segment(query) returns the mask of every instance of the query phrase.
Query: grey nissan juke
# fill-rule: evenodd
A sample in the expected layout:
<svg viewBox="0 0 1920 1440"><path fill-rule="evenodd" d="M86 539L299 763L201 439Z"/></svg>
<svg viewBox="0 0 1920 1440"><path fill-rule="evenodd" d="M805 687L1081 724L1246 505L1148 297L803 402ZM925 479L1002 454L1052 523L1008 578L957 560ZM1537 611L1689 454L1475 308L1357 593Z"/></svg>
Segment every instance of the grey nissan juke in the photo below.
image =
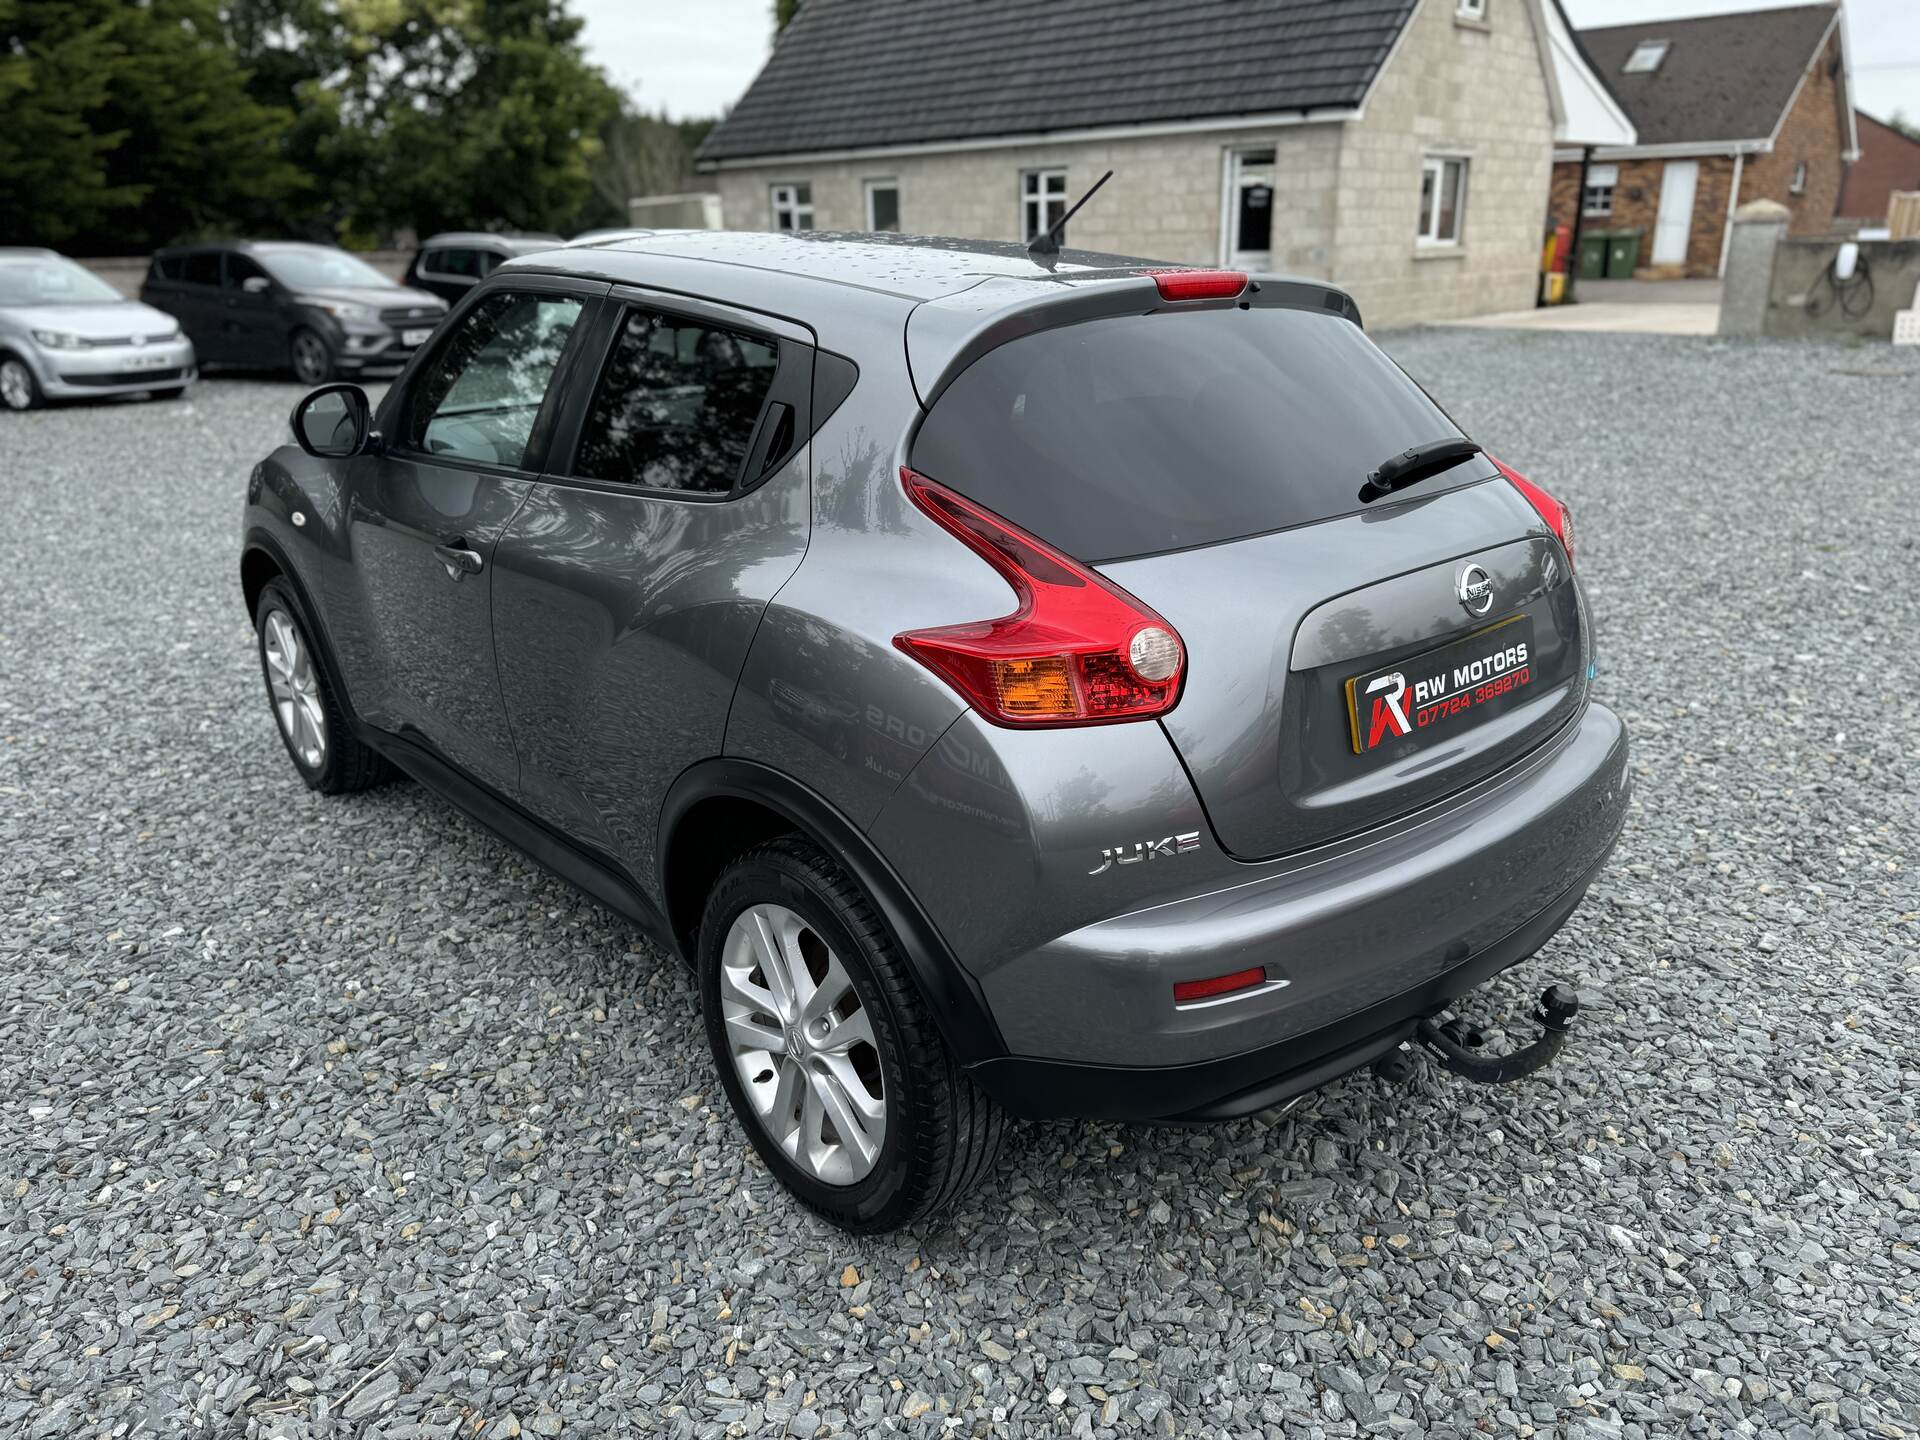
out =
<svg viewBox="0 0 1920 1440"><path fill-rule="evenodd" d="M658 232L512 260L471 290L374 409L356 386L323 386L295 406L294 437L251 472L240 573L281 738L309 787L338 794L402 770L657 938L692 965L717 1071L750 1142L793 1194L847 1228L883 1230L945 1206L990 1172L1012 1116L1204 1123L1273 1108L1360 1066L1404 1076L1414 1053L1483 1082L1530 1073L1564 1045L1578 999L1560 986L1541 996L1534 1041L1496 1056L1454 1006L1471 989L1540 948L1576 907L1621 831L1629 786L1622 721L1590 698L1593 644L1566 507L1476 446L1363 332L1354 302L1325 283L1013 246L872 236Z"/></svg>

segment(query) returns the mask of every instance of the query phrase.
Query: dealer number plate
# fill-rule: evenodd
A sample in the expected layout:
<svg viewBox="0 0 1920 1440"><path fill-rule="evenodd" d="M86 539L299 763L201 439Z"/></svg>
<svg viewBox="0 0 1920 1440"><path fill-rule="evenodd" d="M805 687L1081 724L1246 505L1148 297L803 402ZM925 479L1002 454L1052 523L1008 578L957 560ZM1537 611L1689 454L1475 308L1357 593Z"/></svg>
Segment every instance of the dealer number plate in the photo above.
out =
<svg viewBox="0 0 1920 1440"><path fill-rule="evenodd" d="M1510 704L1534 683L1532 617L1518 616L1387 668L1356 675L1345 681L1346 700L1353 750L1359 755L1410 737L1418 744L1455 732Z"/></svg>

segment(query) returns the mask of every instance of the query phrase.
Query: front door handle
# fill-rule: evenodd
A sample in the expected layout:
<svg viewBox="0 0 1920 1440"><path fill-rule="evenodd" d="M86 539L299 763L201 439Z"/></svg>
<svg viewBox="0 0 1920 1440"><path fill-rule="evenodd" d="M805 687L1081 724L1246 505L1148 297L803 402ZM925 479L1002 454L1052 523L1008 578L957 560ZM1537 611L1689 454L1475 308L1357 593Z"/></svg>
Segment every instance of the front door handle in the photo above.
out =
<svg viewBox="0 0 1920 1440"><path fill-rule="evenodd" d="M465 547L465 541L457 540L449 544L434 547L434 553L444 566L449 578L457 582L466 575L480 573L485 562L479 553Z"/></svg>

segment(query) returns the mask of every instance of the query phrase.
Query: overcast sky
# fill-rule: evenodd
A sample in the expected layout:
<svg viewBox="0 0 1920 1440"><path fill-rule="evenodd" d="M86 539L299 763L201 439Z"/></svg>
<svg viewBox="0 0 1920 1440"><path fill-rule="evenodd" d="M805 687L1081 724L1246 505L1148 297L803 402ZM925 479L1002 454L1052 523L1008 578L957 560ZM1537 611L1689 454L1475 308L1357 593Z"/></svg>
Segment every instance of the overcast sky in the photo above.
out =
<svg viewBox="0 0 1920 1440"><path fill-rule="evenodd" d="M771 37L771 0L572 0L573 8L587 20L586 43L594 58L649 109L665 108L676 117L717 113L737 99L767 56ZM1850 0L1847 11L1856 104L1883 118L1897 108L1920 121L1920 0ZM1562 0L1575 25L1586 26L1761 8L1756 0Z"/></svg>

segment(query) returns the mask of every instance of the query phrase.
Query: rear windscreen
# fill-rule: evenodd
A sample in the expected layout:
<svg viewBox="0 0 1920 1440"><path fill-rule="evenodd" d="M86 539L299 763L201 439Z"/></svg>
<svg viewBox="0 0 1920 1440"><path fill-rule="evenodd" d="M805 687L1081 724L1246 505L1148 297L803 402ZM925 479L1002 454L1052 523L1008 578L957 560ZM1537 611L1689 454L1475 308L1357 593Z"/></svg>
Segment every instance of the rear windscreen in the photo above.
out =
<svg viewBox="0 0 1920 1440"><path fill-rule="evenodd" d="M1353 322L1332 313L1274 307L1113 317L1044 331L1001 345L963 371L936 401L913 443L911 466L1084 561L1110 560L1208 544L1305 524L1360 510L1359 489L1371 470L1412 445L1461 435L1457 427ZM1418 483L1409 496L1423 496L1488 472L1467 463Z"/></svg>

